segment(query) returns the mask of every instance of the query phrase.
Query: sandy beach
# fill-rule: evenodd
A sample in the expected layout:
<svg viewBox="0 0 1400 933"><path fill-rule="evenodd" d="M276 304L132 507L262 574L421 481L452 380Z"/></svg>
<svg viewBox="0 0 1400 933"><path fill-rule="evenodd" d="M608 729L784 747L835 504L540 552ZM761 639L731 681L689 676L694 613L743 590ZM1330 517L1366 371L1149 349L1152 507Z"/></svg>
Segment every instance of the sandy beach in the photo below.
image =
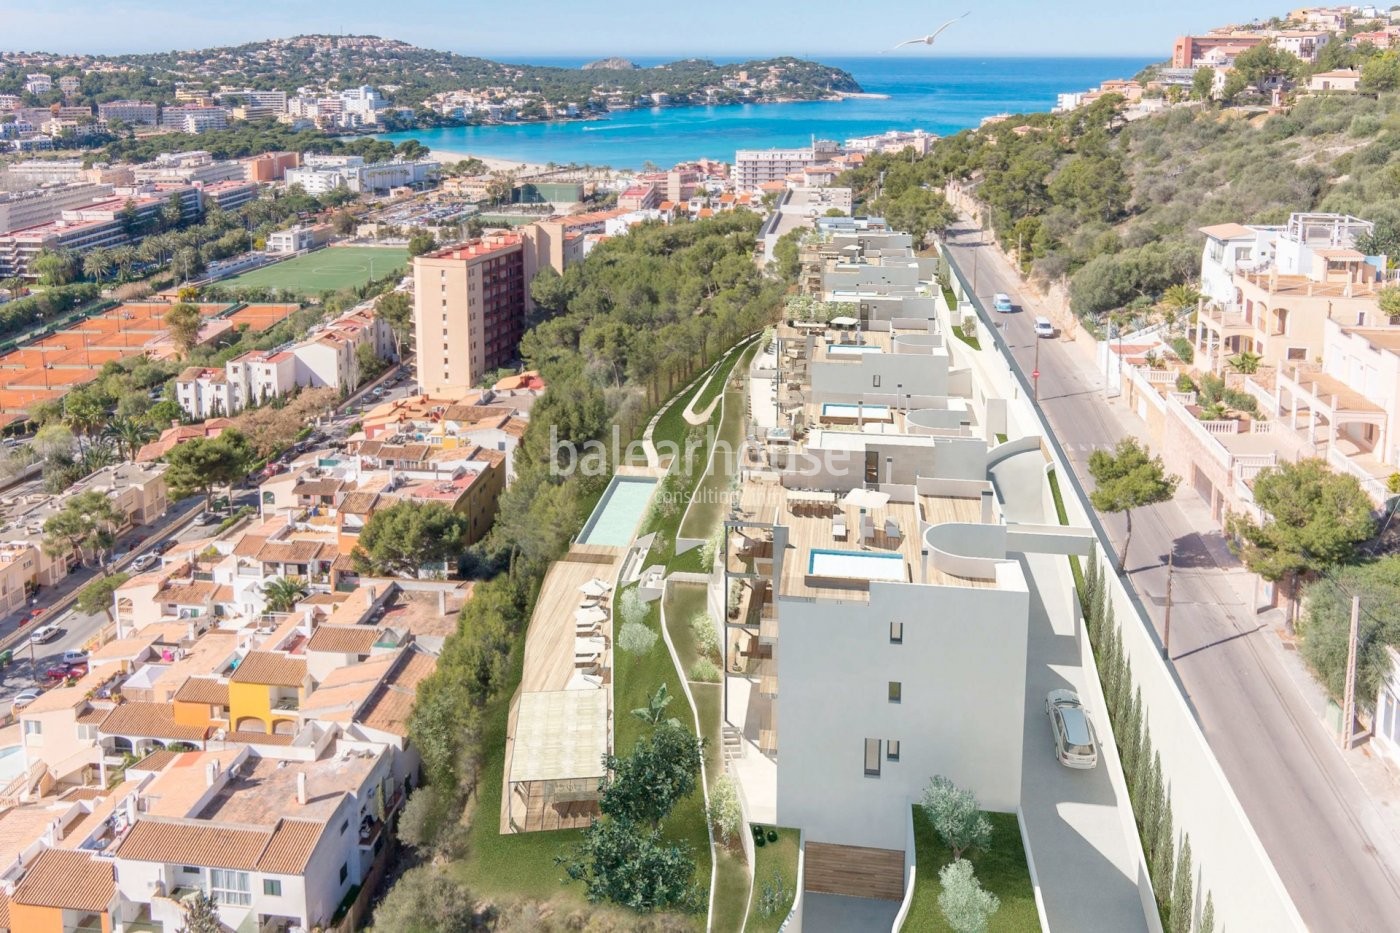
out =
<svg viewBox="0 0 1400 933"><path fill-rule="evenodd" d="M478 159L486 165L490 171L512 171L518 173L533 173L549 171L545 164L518 161L504 158L473 154L468 152L450 150L432 147L430 157L440 162L455 162L473 158Z"/></svg>

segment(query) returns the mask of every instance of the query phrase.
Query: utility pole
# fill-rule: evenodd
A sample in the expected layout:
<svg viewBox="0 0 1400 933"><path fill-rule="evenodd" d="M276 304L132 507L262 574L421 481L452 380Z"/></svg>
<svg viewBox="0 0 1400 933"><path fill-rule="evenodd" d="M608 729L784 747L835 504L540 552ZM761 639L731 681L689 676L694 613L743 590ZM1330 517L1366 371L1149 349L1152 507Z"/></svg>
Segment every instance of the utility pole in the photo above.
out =
<svg viewBox="0 0 1400 933"><path fill-rule="evenodd" d="M1034 401L1038 402L1039 397L1038 392L1038 382L1040 375L1039 363L1040 345L1041 338L1038 334L1034 334L1035 348L1033 375L1033 395Z"/></svg>
<svg viewBox="0 0 1400 933"><path fill-rule="evenodd" d="M1162 654L1165 660L1170 660L1170 635L1172 600L1172 591L1174 567L1174 553L1168 553L1168 573L1166 589Z"/></svg>
<svg viewBox="0 0 1400 933"><path fill-rule="evenodd" d="M1355 711L1355 684L1358 641L1359 613L1360 597L1353 594L1351 608L1347 666L1342 715L1341 749L1345 751L1350 748L1353 730L1353 723Z"/></svg>

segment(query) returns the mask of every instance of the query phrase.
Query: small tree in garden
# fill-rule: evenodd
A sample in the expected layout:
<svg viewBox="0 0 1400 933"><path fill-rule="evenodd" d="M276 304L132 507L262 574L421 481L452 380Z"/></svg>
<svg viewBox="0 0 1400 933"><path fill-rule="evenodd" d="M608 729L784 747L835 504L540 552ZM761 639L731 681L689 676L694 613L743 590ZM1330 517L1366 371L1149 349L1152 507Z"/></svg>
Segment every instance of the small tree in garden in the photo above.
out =
<svg viewBox="0 0 1400 933"><path fill-rule="evenodd" d="M1000 902L996 896L984 890L975 876L972 864L964 859L957 859L943 867L938 874L942 889L938 896L938 904L944 918L954 933L984 933L991 918L999 908Z"/></svg>
<svg viewBox="0 0 1400 933"><path fill-rule="evenodd" d="M1203 910L1200 924L1198 929L1198 933L1214 933L1215 925L1215 921L1213 901L1212 893L1208 892Z"/></svg>
<svg viewBox="0 0 1400 933"><path fill-rule="evenodd" d="M177 933L222 933L224 927L220 920L215 903L203 890L197 890L194 895L184 900L184 920Z"/></svg>
<svg viewBox="0 0 1400 933"><path fill-rule="evenodd" d="M599 800L600 811L615 820L626 820L656 828L677 802L693 793L698 785L702 759L702 742L688 730L673 722L664 722L650 733L640 738L626 757L606 756L605 763L610 775L603 783Z"/></svg>
<svg viewBox="0 0 1400 933"><path fill-rule="evenodd" d="M990 822L980 810L976 796L970 791L960 788L943 775L932 777L923 795L921 806L939 837L949 848L955 860L960 859L963 852L971 848L986 848L990 843L992 828Z"/></svg>
<svg viewBox="0 0 1400 933"><path fill-rule="evenodd" d="M659 726L664 722L668 721L665 716L666 709L673 700L665 683L662 683L649 699L647 707L632 709L632 715L653 726ZM668 722L679 725L679 721L673 717Z"/></svg>

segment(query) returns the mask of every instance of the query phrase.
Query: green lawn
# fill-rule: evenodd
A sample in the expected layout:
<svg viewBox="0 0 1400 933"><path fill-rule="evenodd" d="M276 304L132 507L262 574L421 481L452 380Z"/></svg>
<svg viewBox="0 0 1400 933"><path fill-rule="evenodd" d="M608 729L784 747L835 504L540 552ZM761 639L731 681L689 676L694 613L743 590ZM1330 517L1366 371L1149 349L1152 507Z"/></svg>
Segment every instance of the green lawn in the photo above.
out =
<svg viewBox="0 0 1400 933"><path fill-rule="evenodd" d="M511 697L520 679L523 651L517 650L507 683L511 685L484 710L480 745L484 759L470 830L469 857L454 865L469 889L478 896L525 896L543 899L557 898L577 906L585 903L580 884L565 883L565 873L554 864L554 858L582 838L578 830L501 835L499 827L507 722Z"/></svg>
<svg viewBox="0 0 1400 933"><path fill-rule="evenodd" d="M693 504L685 516L679 533L682 538L708 538L722 521L732 480L738 469L739 448L744 439L743 432L745 417L745 391L731 389L726 391L722 405L724 416L717 431L719 449L714 452L710 467L696 488Z"/></svg>
<svg viewBox="0 0 1400 933"><path fill-rule="evenodd" d="M712 907L712 930L717 931L739 931L743 926L749 893L749 879L741 848L737 852L726 849L717 849L718 868L715 895Z"/></svg>
<svg viewBox="0 0 1400 933"><path fill-rule="evenodd" d="M993 827L992 841L988 851L972 853L969 858L982 887L1000 898L1000 907L988 926L988 933L1031 933L1040 929L1037 909L1017 820L1015 814L987 812ZM921 807L915 805L913 809L917 864L915 893L904 929L923 931L950 931L936 902L940 891L939 870L951 860L949 851L939 840Z"/></svg>
<svg viewBox="0 0 1400 933"><path fill-rule="evenodd" d="M253 288L283 289L304 296L313 296L325 291L360 286L406 266L409 258L407 249L387 247L337 247L325 249L250 271L217 283L217 287L228 289Z"/></svg>
<svg viewBox="0 0 1400 933"><path fill-rule="evenodd" d="M778 840L755 848L755 868L753 890L745 933L776 933L791 909L792 898L795 894L800 833L797 829L777 828ZM775 871L783 878L788 894L785 904L766 917L761 915L759 903L765 884L772 882ZM926 928L911 924L905 924L905 929L922 931Z"/></svg>
<svg viewBox="0 0 1400 933"><path fill-rule="evenodd" d="M614 654L614 716L615 752L619 757L627 755L649 726L631 713L634 709L645 708L651 695L664 683L672 700L667 712L688 730L694 731L694 719L668 651L661 638L659 603L651 603L644 623L659 635L656 642L646 654L636 655L618 649ZM711 872L711 856L703 793L698 786L694 794L678 803L664 823L667 838L690 843L696 863L696 881L708 890Z"/></svg>

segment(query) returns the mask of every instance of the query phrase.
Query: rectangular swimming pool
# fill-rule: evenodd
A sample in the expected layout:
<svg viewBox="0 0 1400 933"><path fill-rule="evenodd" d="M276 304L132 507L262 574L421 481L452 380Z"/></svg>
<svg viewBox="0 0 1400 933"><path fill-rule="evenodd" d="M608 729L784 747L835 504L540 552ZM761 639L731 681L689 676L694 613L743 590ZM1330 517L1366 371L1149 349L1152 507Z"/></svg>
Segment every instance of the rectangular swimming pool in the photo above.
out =
<svg viewBox="0 0 1400 933"><path fill-rule="evenodd" d="M884 353L883 348L879 346L848 344L832 344L827 347L828 354L833 356L875 354Z"/></svg>
<svg viewBox="0 0 1400 933"><path fill-rule="evenodd" d="M811 549L809 556L808 575L821 577L892 581L904 581L906 578L903 555L827 549Z"/></svg>
<svg viewBox="0 0 1400 933"><path fill-rule="evenodd" d="M630 545L657 483L656 479L645 477L614 476L579 535L576 543L620 547Z"/></svg>
<svg viewBox="0 0 1400 933"><path fill-rule="evenodd" d="M860 405L849 403L840 403L828 402L822 404L822 417L827 418L855 419L860 418L875 420L890 420L890 406L881 404L868 404Z"/></svg>

